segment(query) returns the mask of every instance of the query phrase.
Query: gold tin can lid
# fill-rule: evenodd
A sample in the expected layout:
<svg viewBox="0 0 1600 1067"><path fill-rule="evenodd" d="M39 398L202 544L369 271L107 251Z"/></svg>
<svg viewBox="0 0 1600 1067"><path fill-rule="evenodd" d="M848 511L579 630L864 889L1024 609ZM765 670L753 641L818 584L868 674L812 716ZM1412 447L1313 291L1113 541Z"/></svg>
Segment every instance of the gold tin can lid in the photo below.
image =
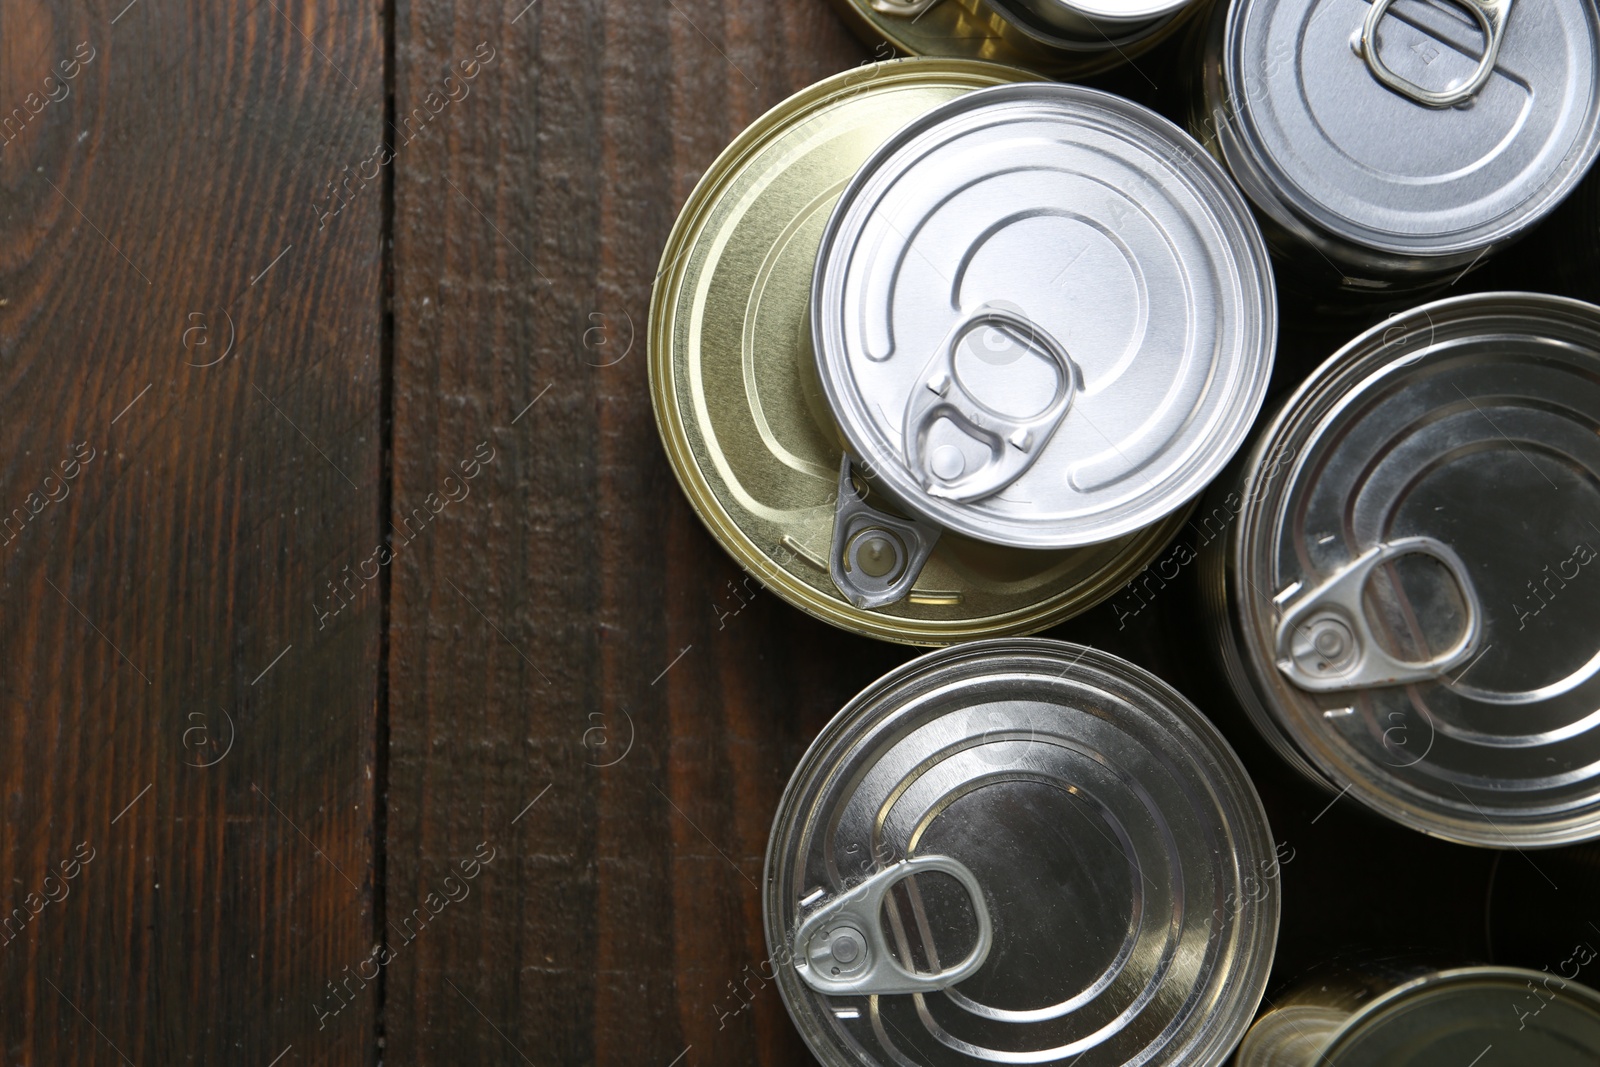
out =
<svg viewBox="0 0 1600 1067"><path fill-rule="evenodd" d="M1071 14L1074 6L1062 0L833 0L834 7L857 35L885 59L889 48L901 55L977 59L1019 66L1054 78L1073 79L1091 76L1127 63L1171 37L1200 8L1206 6L1204 0L1191 0L1144 20L1092 18L1087 7L1080 18L1070 20L1041 18L1040 8L1059 8Z"/></svg>
<svg viewBox="0 0 1600 1067"><path fill-rule="evenodd" d="M968 60L908 59L863 66L804 89L754 122L715 161L692 192L663 250L649 317L649 371L654 411L670 464L696 512L714 536L747 571L792 605L845 630L900 643L935 646L972 639L1033 633L1085 610L1113 593L1149 563L1185 521L1186 509L1160 523L1103 544L1056 551L1014 549L943 534L906 599L871 610L855 607L834 585L827 566L844 445L821 392L808 332L811 277L826 222L844 187L869 155L903 125L934 107L971 90L1037 78L1021 69Z"/></svg>

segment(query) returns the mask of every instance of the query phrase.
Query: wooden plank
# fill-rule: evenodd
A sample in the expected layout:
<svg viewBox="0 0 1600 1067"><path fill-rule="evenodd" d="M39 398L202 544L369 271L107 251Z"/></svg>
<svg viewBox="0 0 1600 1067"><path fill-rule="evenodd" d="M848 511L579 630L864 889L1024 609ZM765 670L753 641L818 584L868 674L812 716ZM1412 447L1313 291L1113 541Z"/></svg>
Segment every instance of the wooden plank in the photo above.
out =
<svg viewBox="0 0 1600 1067"><path fill-rule="evenodd" d="M369 556L380 535L381 199L368 193L330 216L325 185L365 158L380 135L384 101L382 26L374 4L274 0L246 7L142 2L53 5L24 0L0 11L0 510L0 690L6 706L0 733L0 868L8 926L0 927L0 1053L8 1064L374 1062L376 990L352 991L342 1012L317 1012L372 945L374 741L382 607L376 588L359 591L342 611L319 614L331 582Z"/></svg>
<svg viewBox="0 0 1600 1067"><path fill-rule="evenodd" d="M385 1018L388 1053L401 1063L802 1063L808 1060L770 985L728 1020L729 990L764 958L757 888L770 817L790 770L814 732L845 697L907 653L833 632L766 596L718 633L716 596L739 572L690 513L663 458L648 403L643 330L661 244L696 179L737 131L789 94L867 56L826 5L705 0L599 5L542 2L468 14L436 0L405 9L397 30L397 114L407 115L433 92L457 95L397 157L395 512L409 511L486 440L495 451L466 498L444 510L395 562L388 913L407 914L482 842L497 852L468 897L440 912L390 969ZM494 54L469 85L442 82L482 46Z"/></svg>

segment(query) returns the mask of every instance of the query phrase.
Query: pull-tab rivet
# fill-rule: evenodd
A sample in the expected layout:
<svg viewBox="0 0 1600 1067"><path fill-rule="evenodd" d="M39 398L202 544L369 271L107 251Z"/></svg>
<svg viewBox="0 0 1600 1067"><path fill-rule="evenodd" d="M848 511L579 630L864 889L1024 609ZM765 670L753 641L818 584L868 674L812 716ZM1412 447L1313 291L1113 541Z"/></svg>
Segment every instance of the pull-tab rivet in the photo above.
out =
<svg viewBox="0 0 1600 1067"><path fill-rule="evenodd" d="M860 971L866 964L866 937L862 932L847 924L820 931L814 938L807 953L813 965L820 968L825 968L835 977L847 975Z"/></svg>
<svg viewBox="0 0 1600 1067"><path fill-rule="evenodd" d="M1028 451L1032 443L1032 434L1022 430L1018 430L1007 439L1011 445L1019 450L1024 452Z"/></svg>
<svg viewBox="0 0 1600 1067"><path fill-rule="evenodd" d="M946 482L953 481L965 471L966 461L960 449L951 445L943 445L934 451L930 463L930 468L937 477Z"/></svg>
<svg viewBox="0 0 1600 1067"><path fill-rule="evenodd" d="M941 373L930 378L926 384L929 390L940 396L944 396L948 392L950 385L950 377L946 374Z"/></svg>
<svg viewBox="0 0 1600 1067"><path fill-rule="evenodd" d="M853 563L864 573L875 578L881 578L889 574L898 567L901 554L886 532L873 530L867 533L860 539L859 546L853 554Z"/></svg>
<svg viewBox="0 0 1600 1067"><path fill-rule="evenodd" d="M1313 642L1317 651L1329 659L1338 659L1344 654L1348 646L1347 635L1343 627L1331 622L1324 625L1316 635Z"/></svg>

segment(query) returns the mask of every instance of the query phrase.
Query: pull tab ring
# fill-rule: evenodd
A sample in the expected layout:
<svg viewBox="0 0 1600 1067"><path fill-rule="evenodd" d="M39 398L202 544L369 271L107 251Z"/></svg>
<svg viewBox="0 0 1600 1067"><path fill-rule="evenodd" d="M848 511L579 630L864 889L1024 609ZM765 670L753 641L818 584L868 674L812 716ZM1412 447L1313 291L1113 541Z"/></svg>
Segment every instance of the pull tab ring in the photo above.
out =
<svg viewBox="0 0 1600 1067"><path fill-rule="evenodd" d="M907 405L903 431L908 465L929 497L960 502L975 502L1004 489L1030 468L1063 419L1076 394L1078 373L1066 350L1051 335L1019 313L988 304L958 325L924 370L921 387L914 387ZM1027 418L1017 418L991 409L970 394L960 380L955 367L956 352L969 335L983 328L995 329L1019 345L1048 359L1057 378L1053 396L1042 412ZM965 436L988 448L989 456L975 471L967 471L964 456L954 470L942 470L928 451L928 435L939 420L948 420Z"/></svg>
<svg viewBox="0 0 1600 1067"><path fill-rule="evenodd" d="M1460 557L1448 546L1428 536L1415 536L1382 543L1342 568L1323 584L1285 605L1276 633L1277 667L1297 686L1308 691L1321 692L1397 685L1437 679L1469 659L1477 649L1482 629L1483 609ZM1363 607L1363 591L1368 577L1377 566L1411 553L1431 557L1443 565L1461 591L1466 613L1465 630L1451 648L1424 661L1405 661L1392 656L1378 643Z"/></svg>
<svg viewBox="0 0 1600 1067"><path fill-rule="evenodd" d="M984 964L993 943L993 927L979 882L967 867L951 857L932 855L908 859L878 872L835 899L823 904L800 923L792 941L794 965L803 982L818 993L837 996L924 993L948 988L973 975ZM916 874L939 872L955 878L969 895L977 922L977 940L962 962L934 973L910 972L894 958L879 917L885 899L896 884Z"/></svg>
<svg viewBox="0 0 1600 1067"><path fill-rule="evenodd" d="M1475 19L1485 38L1484 52L1473 75L1462 85L1452 90L1442 91L1427 90L1393 71L1379 54L1377 44L1377 26L1396 0L1377 0L1371 6L1363 27L1360 39L1361 52L1373 76L1384 85L1418 103L1431 108L1443 108L1455 105L1476 95L1487 82L1495 66L1512 0L1455 0L1457 5L1467 10Z"/></svg>

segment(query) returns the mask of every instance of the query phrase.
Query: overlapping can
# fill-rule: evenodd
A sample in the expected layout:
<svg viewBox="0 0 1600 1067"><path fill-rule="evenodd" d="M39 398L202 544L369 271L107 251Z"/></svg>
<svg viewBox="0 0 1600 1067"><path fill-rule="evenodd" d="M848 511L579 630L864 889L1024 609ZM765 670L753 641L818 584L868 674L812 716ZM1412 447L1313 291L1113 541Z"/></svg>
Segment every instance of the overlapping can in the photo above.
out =
<svg viewBox="0 0 1600 1067"><path fill-rule="evenodd" d="M1427 304L1363 333L1321 367L1286 402L1233 474L1221 481L1204 508L1228 530L1202 553L1202 583L1227 678L1250 718L1278 752L1314 780L1405 825L1452 841L1498 848L1558 845L1600 836L1600 629L1594 625L1600 566L1600 307L1556 297L1498 292Z"/></svg>
<svg viewBox="0 0 1600 1067"><path fill-rule="evenodd" d="M1203 2L1199 0L834 0L834 6L868 45L888 46L900 54L982 59L1018 65L1056 77L1075 78L1097 73L1133 59L1171 36Z"/></svg>
<svg viewBox="0 0 1600 1067"><path fill-rule="evenodd" d="M1480 1067L1592 1067L1600 1046L1600 992L1546 970L1478 966L1439 969L1411 962L1374 961L1326 968L1278 997L1244 1037L1233 1067Z"/></svg>
<svg viewBox="0 0 1600 1067"><path fill-rule="evenodd" d="M1190 127L1226 165L1263 216L1273 249L1296 268L1291 277L1331 279L1356 291L1409 290L1457 277L1527 231L1561 201L1588 170L1600 146L1600 14L1592 0L1461 0L1460 4L1410 0L1234 0L1217 6L1207 37Z"/></svg>
<svg viewBox="0 0 1600 1067"><path fill-rule="evenodd" d="M1261 803L1240 763L1212 725L1180 695L1138 667L1087 647L1034 639L980 641L924 655L872 684L837 715L803 757L779 805L768 847L764 883L765 933L784 1003L815 1056L825 1065L1119 1064L1206 1067L1224 1062L1257 1009L1273 956L1279 913L1274 845Z"/></svg>
<svg viewBox="0 0 1600 1067"><path fill-rule="evenodd" d="M1275 302L1265 247L1243 201L1191 139L1155 114L1102 92L1029 82L1023 71L963 61L906 60L852 71L806 90L747 129L700 181L666 246L652 306L650 371L657 419L676 474L708 528L749 571L793 604L841 627L889 640L929 644L1037 630L1100 601L1146 565L1182 523L1184 509L1240 444L1265 390L1275 341Z"/></svg>

